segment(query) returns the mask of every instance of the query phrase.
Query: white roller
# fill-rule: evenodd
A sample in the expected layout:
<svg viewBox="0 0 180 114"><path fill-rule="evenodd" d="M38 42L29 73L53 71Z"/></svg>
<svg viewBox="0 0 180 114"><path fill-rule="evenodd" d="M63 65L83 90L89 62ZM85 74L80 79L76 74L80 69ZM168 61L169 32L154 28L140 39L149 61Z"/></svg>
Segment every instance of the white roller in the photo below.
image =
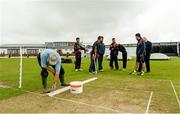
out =
<svg viewBox="0 0 180 114"><path fill-rule="evenodd" d="M83 84L85 84L98 79L99 78L96 77L83 81Z"/></svg>
<svg viewBox="0 0 180 114"><path fill-rule="evenodd" d="M57 94L62 93L70 89L70 86L66 87L65 87L52 92L46 94L49 96L52 97L56 95Z"/></svg>
<svg viewBox="0 0 180 114"><path fill-rule="evenodd" d="M62 88L52 92L45 94L48 96L52 97L56 95L64 92L70 89L70 86L69 86ZM96 77L83 81L83 84L85 84L98 79L99 78Z"/></svg>

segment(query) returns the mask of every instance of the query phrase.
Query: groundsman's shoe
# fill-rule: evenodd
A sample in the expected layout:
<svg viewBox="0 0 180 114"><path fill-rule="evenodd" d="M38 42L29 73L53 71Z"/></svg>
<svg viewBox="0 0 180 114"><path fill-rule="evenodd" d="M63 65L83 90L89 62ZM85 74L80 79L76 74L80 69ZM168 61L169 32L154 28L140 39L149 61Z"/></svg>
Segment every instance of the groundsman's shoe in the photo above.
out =
<svg viewBox="0 0 180 114"><path fill-rule="evenodd" d="M49 93L52 92L48 89L43 89L43 93Z"/></svg>
<svg viewBox="0 0 180 114"><path fill-rule="evenodd" d="M62 83L61 86L70 86L70 84L66 83Z"/></svg>

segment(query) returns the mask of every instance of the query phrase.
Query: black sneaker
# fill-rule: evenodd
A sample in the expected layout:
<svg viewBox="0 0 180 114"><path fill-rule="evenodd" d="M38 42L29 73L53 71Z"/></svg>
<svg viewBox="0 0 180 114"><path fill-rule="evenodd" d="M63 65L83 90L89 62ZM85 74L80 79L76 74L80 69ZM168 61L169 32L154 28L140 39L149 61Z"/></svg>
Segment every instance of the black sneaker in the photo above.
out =
<svg viewBox="0 0 180 114"><path fill-rule="evenodd" d="M43 89L43 93L50 93L52 91L48 89Z"/></svg>
<svg viewBox="0 0 180 114"><path fill-rule="evenodd" d="M61 86L70 86L70 84L66 83L62 83Z"/></svg>

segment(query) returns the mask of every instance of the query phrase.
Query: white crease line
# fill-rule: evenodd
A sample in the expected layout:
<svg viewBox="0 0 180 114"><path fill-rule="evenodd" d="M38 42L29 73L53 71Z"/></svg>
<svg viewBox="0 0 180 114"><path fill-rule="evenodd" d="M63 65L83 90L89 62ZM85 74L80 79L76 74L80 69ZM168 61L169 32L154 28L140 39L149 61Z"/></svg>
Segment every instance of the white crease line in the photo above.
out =
<svg viewBox="0 0 180 114"><path fill-rule="evenodd" d="M152 100L153 92L151 92L150 95L148 102L147 108L145 114L148 114L150 105Z"/></svg>
<svg viewBox="0 0 180 114"><path fill-rule="evenodd" d="M57 97L51 97L59 100L67 101L79 104L88 106L92 107L99 108L111 111L116 112L121 112L119 111L114 109L101 106L100 106L89 104L86 103L73 100L66 99Z"/></svg>
<svg viewBox="0 0 180 114"><path fill-rule="evenodd" d="M179 106L180 109L180 100L179 99L176 91L172 81L170 80L171 85L173 89L174 93L176 97L177 102Z"/></svg>
<svg viewBox="0 0 180 114"><path fill-rule="evenodd" d="M90 106L91 107L98 108L111 111L115 112L119 112L121 111L117 110L111 108L100 106L89 104L86 103L73 100L67 99L56 97L50 97L58 100L59 100L71 102L82 105ZM16 90L20 90L25 92L35 94L41 96L47 96L45 95L34 92L29 91L20 89L16 89ZM15 89L15 88L14 87L14 89Z"/></svg>
<svg viewBox="0 0 180 114"><path fill-rule="evenodd" d="M86 85L87 87L91 87L102 88L107 89L118 90L122 90L133 91L146 92L147 93L148 91L148 93L153 91L147 90L142 90L138 89L124 88L119 88L117 89L112 87L108 87L96 86Z"/></svg>

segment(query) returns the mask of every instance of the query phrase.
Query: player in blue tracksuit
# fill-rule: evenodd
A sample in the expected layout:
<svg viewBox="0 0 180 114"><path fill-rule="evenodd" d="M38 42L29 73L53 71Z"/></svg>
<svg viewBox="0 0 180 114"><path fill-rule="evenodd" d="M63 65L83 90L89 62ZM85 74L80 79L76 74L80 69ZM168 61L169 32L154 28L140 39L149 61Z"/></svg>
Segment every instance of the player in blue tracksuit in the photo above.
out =
<svg viewBox="0 0 180 114"><path fill-rule="evenodd" d="M102 36L102 40L101 38L100 43L98 43L98 48L99 46L98 50L99 48L98 53L99 53L98 62L98 70L102 72L103 70L104 72L102 64L103 63L103 59L105 51L105 46L103 42L104 38Z"/></svg>
<svg viewBox="0 0 180 114"><path fill-rule="evenodd" d="M149 73L150 71L150 58L152 47L152 43L149 41L148 41L146 37L143 37L144 43L145 41L145 48L146 46L145 50L146 48L145 60L146 68L146 72Z"/></svg>
<svg viewBox="0 0 180 114"><path fill-rule="evenodd" d="M91 61L89 69L89 73L95 73L96 70L97 72L96 63L96 62L99 57L100 53L100 51L99 46L100 48L99 44L103 41L103 36L99 36L96 42L95 41L92 47L92 51L90 53L91 57Z"/></svg>
<svg viewBox="0 0 180 114"><path fill-rule="evenodd" d="M146 53L145 48L145 43L143 39L140 34L141 33L137 33L135 36L137 41L136 56L136 63L135 68L133 74L136 74L137 70L138 71L140 66L142 65L142 68L140 72L140 75L144 75L145 63L144 57Z"/></svg>

